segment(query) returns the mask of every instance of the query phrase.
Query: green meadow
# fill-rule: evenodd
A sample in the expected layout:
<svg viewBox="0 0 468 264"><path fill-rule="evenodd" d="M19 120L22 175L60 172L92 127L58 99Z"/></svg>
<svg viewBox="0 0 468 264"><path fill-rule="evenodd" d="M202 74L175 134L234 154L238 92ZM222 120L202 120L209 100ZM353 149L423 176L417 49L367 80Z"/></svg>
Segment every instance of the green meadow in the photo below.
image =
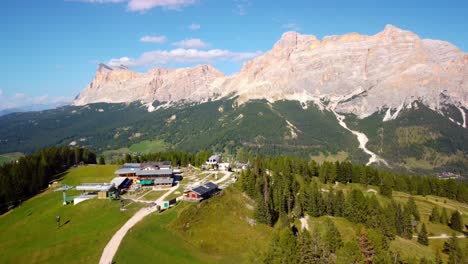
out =
<svg viewBox="0 0 468 264"><path fill-rule="evenodd" d="M119 209L120 205L118 201L92 199L76 205L62 206L62 192L53 192L50 188L42 193L28 200L18 207L0 217L0 246L2 250L0 256L0 263L97 263L104 247L113 234L124 224L126 220L134 214L138 208L137 204L122 213ZM70 185L75 185L81 182L104 182L112 179L115 166L103 165L105 166L85 166L72 169L65 173L61 182ZM61 221L61 226L57 228L55 217L60 215Z"/></svg>

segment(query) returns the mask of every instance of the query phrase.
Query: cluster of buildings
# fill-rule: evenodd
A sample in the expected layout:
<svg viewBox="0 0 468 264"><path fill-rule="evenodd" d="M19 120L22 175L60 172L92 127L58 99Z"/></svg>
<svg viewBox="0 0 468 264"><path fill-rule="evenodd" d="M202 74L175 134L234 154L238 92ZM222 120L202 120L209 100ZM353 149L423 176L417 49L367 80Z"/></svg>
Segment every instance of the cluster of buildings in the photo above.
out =
<svg viewBox="0 0 468 264"><path fill-rule="evenodd" d="M114 172L116 176L110 183L82 183L75 187L75 189L82 192L81 195L73 197L67 197L65 191L73 187L67 186L56 190L64 192L64 205L72 202L76 204L86 200L91 199L96 197L100 199L113 198L118 198L120 194L126 191L130 188L146 187L165 188L169 188L173 186L175 181L174 175L174 171L170 162L165 161L161 162L126 163L119 169ZM184 190L184 199L192 201L200 201L208 198L220 192L217 184L212 182L208 182L201 185ZM232 169L230 163L225 162L221 162L221 154L216 154L209 157L204 167L206 169L214 169L227 171ZM235 169L244 169L249 164L236 164Z"/></svg>
<svg viewBox="0 0 468 264"><path fill-rule="evenodd" d="M248 163L244 163L236 162L233 167L231 167L231 163L227 162L222 162L221 159L222 158L221 154L215 154L211 156L210 156L208 160L206 161L206 165L203 167L206 169L216 169L222 171L232 171L230 170L239 171L244 170L251 165Z"/></svg>
<svg viewBox="0 0 468 264"><path fill-rule="evenodd" d="M115 174L121 177L125 177L131 180L133 184L138 184L142 186L151 186L170 187L174 184L173 170L170 162L165 161L163 162L157 162L135 163L126 163L119 169L115 171Z"/></svg>

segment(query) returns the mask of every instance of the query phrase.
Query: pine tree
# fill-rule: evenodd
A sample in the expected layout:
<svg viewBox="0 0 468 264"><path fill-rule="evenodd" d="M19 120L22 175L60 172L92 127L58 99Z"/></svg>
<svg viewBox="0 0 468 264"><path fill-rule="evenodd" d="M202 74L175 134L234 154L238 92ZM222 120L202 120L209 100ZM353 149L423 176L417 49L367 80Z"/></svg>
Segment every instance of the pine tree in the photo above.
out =
<svg viewBox="0 0 468 264"><path fill-rule="evenodd" d="M321 239L320 234L318 230L317 226L315 226L312 232L311 240L312 244L312 250L314 258L314 263L319 263L322 257L323 253L323 249L321 243Z"/></svg>
<svg viewBox="0 0 468 264"><path fill-rule="evenodd" d="M435 256L435 264L443 264L442 256L440 250L437 250Z"/></svg>
<svg viewBox="0 0 468 264"><path fill-rule="evenodd" d="M458 243L457 238L455 233L454 232L452 236L448 241L444 242L444 243L443 249L444 247L444 253L448 254L449 256L448 264L462 264L463 262L463 252Z"/></svg>
<svg viewBox="0 0 468 264"><path fill-rule="evenodd" d="M445 206L442 210L442 213L440 218L440 222L445 225L449 224L448 223L448 214L446 209Z"/></svg>
<svg viewBox="0 0 468 264"><path fill-rule="evenodd" d="M363 257L364 257L365 263L369 263L369 264L373 263L374 253L375 255L374 249L364 229L361 229L358 241L359 248Z"/></svg>
<svg viewBox="0 0 468 264"><path fill-rule="evenodd" d="M417 206L413 197L411 196L408 201L406 205L409 211L414 217L415 220L418 221L420 220L420 215Z"/></svg>
<svg viewBox="0 0 468 264"><path fill-rule="evenodd" d="M383 174L382 182L380 186L380 191L381 195L391 198L392 196L393 180L391 176L392 175L385 174L384 176Z"/></svg>
<svg viewBox="0 0 468 264"><path fill-rule="evenodd" d="M368 215L367 214L367 203L366 199L361 191L356 189L353 189L348 196L348 197L345 210L346 218L348 218L351 222L358 223L365 223Z"/></svg>
<svg viewBox="0 0 468 264"><path fill-rule="evenodd" d="M297 251L296 244L296 238L292 232L289 228L284 228L280 233L279 239L278 246L280 250L280 259L281 259L280 263L285 264L293 264L297 263L297 257L296 259L297 254L296 249Z"/></svg>
<svg viewBox="0 0 468 264"><path fill-rule="evenodd" d="M453 230L461 232L463 232L463 221L459 212L457 210L453 212L450 219L450 226Z"/></svg>
<svg viewBox="0 0 468 264"><path fill-rule="evenodd" d="M402 226L401 232L401 236L407 239L412 239L413 230L412 226L411 213L409 209L407 208L406 208L402 211L401 222L401 228Z"/></svg>
<svg viewBox="0 0 468 264"><path fill-rule="evenodd" d="M268 249L265 254L263 258L263 263L267 264L280 263L280 258L279 245L279 232L277 231L275 231L273 235Z"/></svg>
<svg viewBox="0 0 468 264"><path fill-rule="evenodd" d="M124 161L126 163L131 163L132 162L132 158L130 154L126 153L128 154L125 154Z"/></svg>
<svg viewBox="0 0 468 264"><path fill-rule="evenodd" d="M315 263L314 259L314 255L312 247L312 239L309 231L307 230L303 230L299 237L298 248L298 253L297 260L298 258L298 263L303 264L310 264Z"/></svg>
<svg viewBox="0 0 468 264"><path fill-rule="evenodd" d="M342 190L338 190L335 196L335 216L342 217L344 216L345 200L344 195Z"/></svg>
<svg viewBox="0 0 468 264"><path fill-rule="evenodd" d="M418 243L422 244L423 245L429 245L429 242L426 227L424 223L423 224L419 233L418 232L418 237L417 239Z"/></svg>
<svg viewBox="0 0 468 264"><path fill-rule="evenodd" d="M323 244L324 254L325 256L329 256L331 254L336 253L339 248L342 247L343 243L342 240L341 235L335 224L328 217L325 222L325 230L322 238Z"/></svg>
<svg viewBox="0 0 468 264"><path fill-rule="evenodd" d="M359 246L357 242L353 240L346 242L342 248L338 251L336 263L339 264L359 264L364 262L364 258L361 253Z"/></svg>
<svg viewBox="0 0 468 264"><path fill-rule="evenodd" d="M435 223L440 223L440 216L438 208L435 205L432 210L431 214L429 218L430 222Z"/></svg>
<svg viewBox="0 0 468 264"><path fill-rule="evenodd" d="M427 258L423 257L420 259L420 264L427 264L431 263Z"/></svg>
<svg viewBox="0 0 468 264"><path fill-rule="evenodd" d="M335 215L335 196L332 189L330 187L330 189L327 196L326 194L326 200L325 202L326 206L326 214L331 216Z"/></svg>

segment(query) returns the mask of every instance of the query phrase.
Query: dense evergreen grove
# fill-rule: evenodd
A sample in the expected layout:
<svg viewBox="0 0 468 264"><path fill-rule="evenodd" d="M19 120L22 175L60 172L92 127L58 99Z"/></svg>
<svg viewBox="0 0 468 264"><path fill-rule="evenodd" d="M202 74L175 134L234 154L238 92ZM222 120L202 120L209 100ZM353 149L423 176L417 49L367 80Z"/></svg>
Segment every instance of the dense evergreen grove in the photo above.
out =
<svg viewBox="0 0 468 264"><path fill-rule="evenodd" d="M366 166L356 165L346 162L325 163L321 165L296 158L278 157L267 158L257 157L252 163L252 167L243 172L239 180L239 187L257 202L254 214L257 221L273 226L279 225L284 227L272 241L270 250L266 254L264 263L398 263L398 253L388 253L390 241L397 236L411 240L414 235L418 235L418 242L424 245L428 244L426 225L417 228L421 218L415 201L412 197L404 204L392 200L392 191L396 190L420 195L436 195L458 200L464 203L468 202L468 184L451 180L444 180L428 177L400 175ZM324 232L313 231L311 237L305 232L295 232L288 227L305 214L313 217L326 216L334 216L343 217L356 224L364 226L356 241L346 243L330 242L339 236L329 222ZM345 193L331 187L327 189L320 188L319 183L359 183L363 185L375 185L380 187L381 194L389 198L384 204L380 203L375 195L367 195L357 188ZM449 220L447 210L443 209L441 217L436 207L430 221L439 221L458 231L462 231L463 225L460 213L456 211L452 213ZM310 244L305 250L300 248L304 243ZM334 238L329 237L327 232L334 232ZM336 245L331 250L327 242Z"/></svg>
<svg viewBox="0 0 468 264"><path fill-rule="evenodd" d="M62 146L64 147L50 147L21 158L15 163L8 163L0 166L0 214L9 208L8 207L13 206L38 193L48 186L49 182L57 177L57 175L63 172L72 166L80 163L91 164L96 164L96 157L95 153L86 149L77 147L73 148Z"/></svg>
<svg viewBox="0 0 468 264"><path fill-rule="evenodd" d="M211 151L202 150L195 154L187 152L175 151L160 152L156 153L145 154L138 156L133 156L129 154L125 155L124 159L119 161L120 164L127 163L135 162L136 163L152 161L170 161L173 166L181 166L185 167L190 164L194 166L200 166L206 162L211 155Z"/></svg>

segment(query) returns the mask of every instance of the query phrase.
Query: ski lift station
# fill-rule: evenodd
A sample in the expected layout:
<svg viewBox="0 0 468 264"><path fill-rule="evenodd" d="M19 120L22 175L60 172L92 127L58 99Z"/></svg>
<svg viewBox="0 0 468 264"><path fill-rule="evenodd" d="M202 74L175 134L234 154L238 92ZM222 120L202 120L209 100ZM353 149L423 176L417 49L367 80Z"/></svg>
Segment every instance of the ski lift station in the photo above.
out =
<svg viewBox="0 0 468 264"><path fill-rule="evenodd" d="M75 205L83 201L98 197L98 199L102 199L113 198L119 194L120 190L128 188L132 181L126 177L116 177L109 183L82 183L76 186L74 189L83 193L77 196L71 197L67 197L66 191L73 188L69 186L63 186L56 189L55 191L63 191L63 201L64 205L73 202Z"/></svg>

